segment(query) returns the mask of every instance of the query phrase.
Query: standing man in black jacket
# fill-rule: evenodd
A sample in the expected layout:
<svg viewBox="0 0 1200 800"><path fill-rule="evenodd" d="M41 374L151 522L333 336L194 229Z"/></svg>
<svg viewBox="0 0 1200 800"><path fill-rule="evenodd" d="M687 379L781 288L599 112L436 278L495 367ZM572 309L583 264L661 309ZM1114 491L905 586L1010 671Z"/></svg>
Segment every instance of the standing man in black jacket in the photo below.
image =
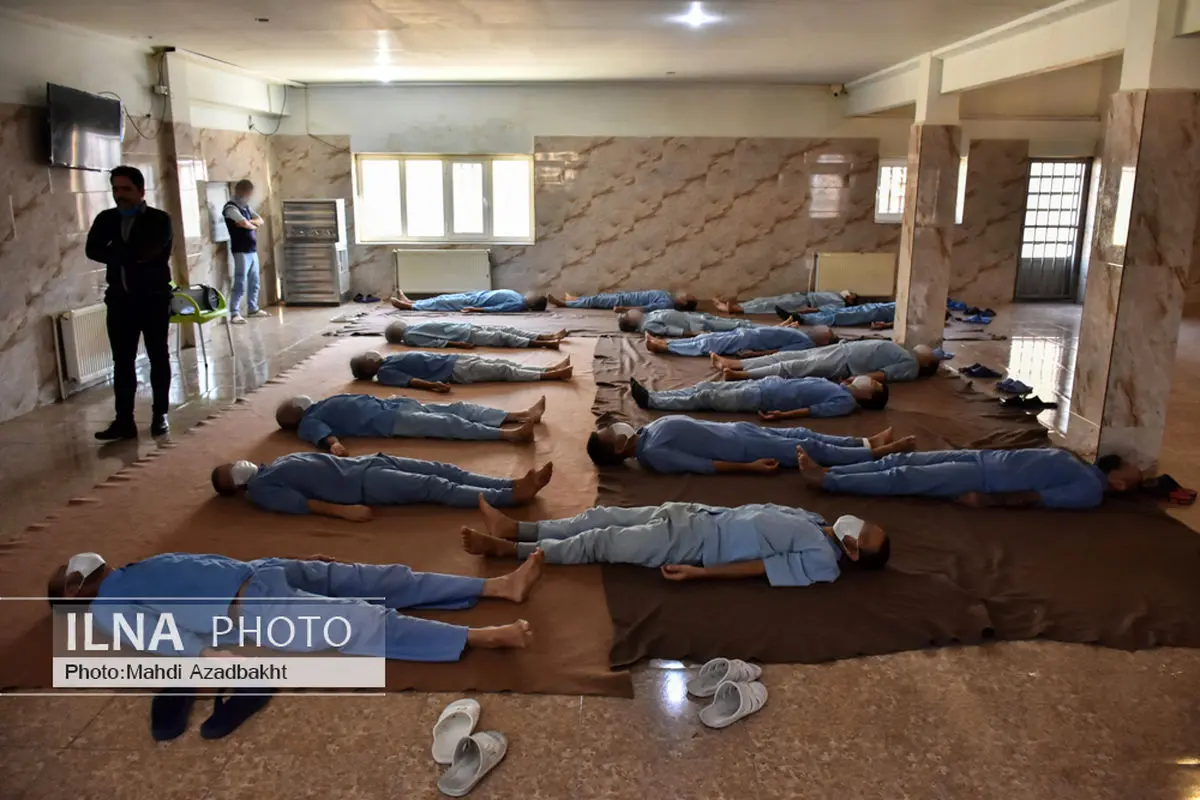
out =
<svg viewBox="0 0 1200 800"><path fill-rule="evenodd" d="M139 339L143 337L150 362L153 406L152 436L162 436L169 432L167 415L171 374L168 342L172 292L172 279L169 261L172 243L171 217L164 211L146 206L145 200L145 179L140 170L129 166L118 166L111 171L110 178L116 208L103 211L94 220L87 239L86 254L88 258L106 265L107 330L114 364L115 421L95 435L98 440L111 441L136 438L137 432L134 416L134 404L137 387L135 364Z"/></svg>

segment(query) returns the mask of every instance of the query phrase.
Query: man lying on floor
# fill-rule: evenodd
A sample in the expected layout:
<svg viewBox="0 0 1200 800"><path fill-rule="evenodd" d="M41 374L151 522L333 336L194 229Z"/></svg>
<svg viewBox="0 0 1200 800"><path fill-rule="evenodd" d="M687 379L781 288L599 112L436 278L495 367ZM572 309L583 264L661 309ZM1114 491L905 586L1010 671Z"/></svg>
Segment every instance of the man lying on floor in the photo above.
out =
<svg viewBox="0 0 1200 800"><path fill-rule="evenodd" d="M803 331L794 327L772 326L743 327L728 331L702 334L689 338L667 340L645 333L645 345L650 352L694 357L713 354L737 356L747 358L781 352L790 352L822 347L836 342L837 338L828 328L819 326Z"/></svg>
<svg viewBox="0 0 1200 800"><path fill-rule="evenodd" d="M349 455L347 449L340 439L346 437L454 439L461 440L501 440L518 443L533 442L535 424L541 420L545 410L545 397L525 411L512 412L463 402L444 404L425 404L414 399L401 396L382 398L364 394L340 394L315 402L305 395L287 399L277 408L276 419L281 429L295 431L300 438L339 456ZM505 423L516 424L520 427L503 429Z"/></svg>
<svg viewBox="0 0 1200 800"><path fill-rule="evenodd" d="M815 377L833 380L844 380L859 376L867 376L880 383L908 381L937 374L941 353L925 345L917 346L911 351L889 340L865 340L839 343L831 346L802 352L785 352L743 360L725 358L714 354L712 358L714 365L723 370L725 380L734 381L775 376L792 378Z"/></svg>
<svg viewBox="0 0 1200 800"><path fill-rule="evenodd" d="M798 468L798 452L806 452L822 465L853 464L916 448L912 436L895 442L891 428L863 438L822 434L803 427L767 428L748 422L710 422L683 416L663 416L636 430L625 421L604 425L590 435L587 445L588 456L597 466L618 466L633 458L646 469L663 473L772 473L781 467Z"/></svg>
<svg viewBox="0 0 1200 800"><path fill-rule="evenodd" d="M863 303L848 307L825 307L813 312L786 312L780 307L779 316L794 324L843 327L866 326L873 326L877 324L893 324L896 308L895 302L884 303Z"/></svg>
<svg viewBox="0 0 1200 800"><path fill-rule="evenodd" d="M381 454L344 458L322 453L294 453L262 465L243 460L218 466L212 471L211 480L215 491L222 496L244 495L251 503L266 510L290 514L315 514L364 523L372 518L371 507L427 503L458 507L472 507L481 495L496 505L509 506L530 502L550 480L553 469L552 461L516 480L472 473L450 464Z"/></svg>
<svg viewBox="0 0 1200 800"><path fill-rule="evenodd" d="M1068 451L1052 448L1013 450L962 450L895 454L876 461L825 469L801 452L800 467L803 478L808 485L831 492L867 495L922 496L956 500L965 505L976 507L1016 507L1037 506L1062 509L1086 509L1100 506L1106 492L1123 492L1137 488L1141 481L1140 470L1115 455L1104 456L1094 465L1082 461Z"/></svg>
<svg viewBox="0 0 1200 800"><path fill-rule="evenodd" d="M304 631L304 617L320 616L323 608L349 621L349 641L338 649L341 653L410 661L447 662L459 660L467 647L491 649L525 648L532 640L532 627L524 620L493 627L471 628L397 614L398 609L467 609L484 597L523 603L542 572L539 554L508 575L489 579L415 571L400 564L377 565L342 563L320 555L302 559L269 558L241 561L218 555L167 552L114 569L95 553L79 553L58 568L49 581L47 593L53 608L87 602L96 624L112 638L117 612L129 620L139 612L153 619L166 611L172 614L185 652L177 653L163 641L159 653L189 657L225 655L221 648L238 645L237 630L265 630L264 622L283 616ZM281 646L266 636L253 643L285 651L311 652L326 648L320 635L313 643L300 634ZM242 619L232 625L233 634L214 631L221 618ZM170 602L193 597L213 602Z"/></svg>
<svg viewBox="0 0 1200 800"><path fill-rule="evenodd" d="M573 374L569 358L548 367L528 366L503 359L471 355L444 354L420 351L409 351L385 356L374 350L352 357L350 364L352 374L356 380L377 380L380 384L395 387L410 387L445 393L450 391L450 384L465 384L487 382L519 382L569 380Z"/></svg>
<svg viewBox="0 0 1200 800"><path fill-rule="evenodd" d="M546 334L524 331L513 327L476 325L467 322L445 321L412 322L397 320L390 323L385 330L385 337L389 344L416 347L472 349L477 346L503 348L536 348L559 349L559 343L568 336L566 330Z"/></svg>
<svg viewBox="0 0 1200 800"><path fill-rule="evenodd" d="M726 313L753 314L775 314L777 306L796 313L818 310L830 306L842 307L856 305L859 301L857 294L846 290L838 292L796 292L773 296L761 297L739 302L735 299L717 299L716 304L717 308Z"/></svg>
<svg viewBox="0 0 1200 800"><path fill-rule="evenodd" d="M661 290L604 293L588 296L576 296L567 294L560 298L553 295L548 296L549 302L560 307L596 309L609 309L620 312L636 309L647 311L666 309L673 309L681 311L693 311L697 305L697 300L694 295L684 292L673 293Z"/></svg>
<svg viewBox="0 0 1200 800"><path fill-rule="evenodd" d="M548 564L623 563L659 568L666 579L735 578L766 576L771 586L801 586L836 580L846 565L871 570L883 569L890 556L890 542L883 528L852 516L841 516L831 527L818 514L795 508L765 504L726 508L674 502L654 507L631 508L597 507L569 519L519 523L481 502L488 534L463 527L463 547L470 553L483 556L529 558L541 549Z"/></svg>
<svg viewBox="0 0 1200 800"><path fill-rule="evenodd" d="M416 301L411 300L401 291L397 289L397 294L389 300L394 307L404 310L431 311L460 311L470 313L515 313L527 311L544 311L547 306L546 296L533 292L528 292L523 295L513 290L487 290L439 295L435 297Z"/></svg>
<svg viewBox="0 0 1200 800"><path fill-rule="evenodd" d="M662 310L647 312L639 310L631 310L618 315L618 327L625 332L645 332L660 337L674 338L695 336L707 332L729 331L739 328L755 327L759 324L748 320L738 320L700 312L687 312L671 310Z"/></svg>
<svg viewBox="0 0 1200 800"><path fill-rule="evenodd" d="M780 420L805 417L832 417L849 415L860 407L870 410L883 409L888 401L889 391L885 385L866 376L860 376L854 380L840 384L821 378L805 378L789 379L774 377L742 382L703 382L679 389L651 392L634 378L630 380L631 394L640 408L671 411L757 412L764 420Z"/></svg>

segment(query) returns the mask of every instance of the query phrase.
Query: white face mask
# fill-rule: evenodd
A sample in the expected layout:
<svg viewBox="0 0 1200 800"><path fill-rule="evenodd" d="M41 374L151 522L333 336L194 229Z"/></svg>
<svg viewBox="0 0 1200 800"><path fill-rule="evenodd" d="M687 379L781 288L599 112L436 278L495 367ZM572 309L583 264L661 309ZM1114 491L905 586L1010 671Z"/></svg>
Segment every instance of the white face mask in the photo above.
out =
<svg viewBox="0 0 1200 800"><path fill-rule="evenodd" d="M72 556L67 562L65 575L70 575L77 572L81 575L84 581L92 574L105 565L105 561L99 554L92 552L83 552Z"/></svg>
<svg viewBox="0 0 1200 800"><path fill-rule="evenodd" d="M852 515L843 515L838 518L832 526L835 536L840 540L844 541L848 539L857 542L862 531L866 524L864 520Z"/></svg>
<svg viewBox="0 0 1200 800"><path fill-rule="evenodd" d="M312 406L313 402L312 398L307 396L298 396L293 398L293 402L299 409L306 410Z"/></svg>
<svg viewBox="0 0 1200 800"><path fill-rule="evenodd" d="M244 486L257 474L259 467L251 461L241 460L234 463L231 470L231 478L235 486L239 487Z"/></svg>
<svg viewBox="0 0 1200 800"><path fill-rule="evenodd" d="M865 375L861 375L856 377L850 382L852 387L862 390L868 390L872 388L874 384L873 379Z"/></svg>
<svg viewBox="0 0 1200 800"><path fill-rule="evenodd" d="M628 438L636 435L636 429L628 423L622 422L612 423L611 428L616 435L626 437Z"/></svg>

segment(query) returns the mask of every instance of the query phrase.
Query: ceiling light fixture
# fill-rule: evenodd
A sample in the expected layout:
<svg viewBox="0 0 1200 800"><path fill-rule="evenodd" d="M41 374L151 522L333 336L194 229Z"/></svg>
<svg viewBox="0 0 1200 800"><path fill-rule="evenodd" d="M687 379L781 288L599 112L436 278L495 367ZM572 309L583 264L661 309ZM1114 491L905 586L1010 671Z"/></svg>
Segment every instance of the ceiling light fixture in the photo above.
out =
<svg viewBox="0 0 1200 800"><path fill-rule="evenodd" d="M693 28L699 28L708 24L720 21L721 17L707 13L703 7L703 3L698 0L694 0L690 5L687 13L672 17L671 21L687 25Z"/></svg>

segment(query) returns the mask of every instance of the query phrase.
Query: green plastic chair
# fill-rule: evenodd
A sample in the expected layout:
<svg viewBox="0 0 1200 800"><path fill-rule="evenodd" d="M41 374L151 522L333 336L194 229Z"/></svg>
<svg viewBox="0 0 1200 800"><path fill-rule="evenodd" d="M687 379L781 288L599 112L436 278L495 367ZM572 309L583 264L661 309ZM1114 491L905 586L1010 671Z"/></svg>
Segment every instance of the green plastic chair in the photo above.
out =
<svg viewBox="0 0 1200 800"><path fill-rule="evenodd" d="M237 359L231 324L231 313L225 296L218 290L212 289L216 292L219 302L214 310L203 310L199 301L208 287L194 286L187 289L174 289L171 308L175 311L170 318L170 323L177 326L176 345L176 358L179 359L182 343L182 326L187 323L201 326L215 320L224 320L233 360L235 395L237 388ZM207 369L207 356L203 333L198 336L204 365Z"/></svg>

